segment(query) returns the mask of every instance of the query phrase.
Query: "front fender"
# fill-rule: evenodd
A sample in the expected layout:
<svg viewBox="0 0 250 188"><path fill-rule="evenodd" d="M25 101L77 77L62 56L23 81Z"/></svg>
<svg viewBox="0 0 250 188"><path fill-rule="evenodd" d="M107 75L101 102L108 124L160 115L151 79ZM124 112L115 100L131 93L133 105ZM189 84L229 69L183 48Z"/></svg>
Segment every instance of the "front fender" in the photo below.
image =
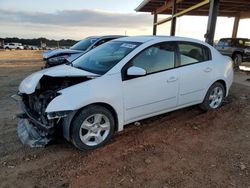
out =
<svg viewBox="0 0 250 188"><path fill-rule="evenodd" d="M61 111L76 111L86 106L96 103L104 103L110 105L114 109L117 114L118 122L118 130L122 130L123 122L123 104L122 95L121 78L120 73L116 75L110 75L104 76L85 82L81 83L59 91L60 95L53 99L48 105L46 109L46 113Z"/></svg>

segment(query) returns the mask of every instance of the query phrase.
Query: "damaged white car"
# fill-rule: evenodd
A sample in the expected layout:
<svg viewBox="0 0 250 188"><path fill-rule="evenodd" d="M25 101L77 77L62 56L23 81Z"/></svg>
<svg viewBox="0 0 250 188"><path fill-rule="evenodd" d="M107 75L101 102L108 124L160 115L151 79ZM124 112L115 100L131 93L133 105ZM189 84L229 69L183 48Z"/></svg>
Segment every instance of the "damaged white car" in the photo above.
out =
<svg viewBox="0 0 250 188"><path fill-rule="evenodd" d="M85 54L70 64L47 69L34 73L22 81L19 87L18 100L22 109L23 113L18 115L18 135L23 143L33 147L45 146L55 138L55 134L58 130L62 130L63 136L81 150L89 150L102 146L107 143L116 131L122 131L125 125L136 121L185 107L198 104L205 110L212 110L221 106L224 99L228 94L233 78L233 65L231 59L222 55L211 46L203 42L191 39L176 37L150 36L141 36L139 37L129 37L117 39L100 46Z"/></svg>

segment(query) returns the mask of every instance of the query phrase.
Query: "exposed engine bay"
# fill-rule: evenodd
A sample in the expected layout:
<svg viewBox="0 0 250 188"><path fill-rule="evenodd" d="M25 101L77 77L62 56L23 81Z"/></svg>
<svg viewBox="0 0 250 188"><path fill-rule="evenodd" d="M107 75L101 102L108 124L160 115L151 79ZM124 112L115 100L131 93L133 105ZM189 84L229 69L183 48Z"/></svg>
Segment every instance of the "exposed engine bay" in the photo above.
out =
<svg viewBox="0 0 250 188"><path fill-rule="evenodd" d="M58 95L59 95L58 91L88 80L91 78L83 77L57 77L43 76L39 83L39 84L34 93L27 95L28 94L23 94L23 101L26 107L28 107L32 112L34 116L35 117L44 124L48 124L49 123L45 112L47 105Z"/></svg>
<svg viewBox="0 0 250 188"><path fill-rule="evenodd" d="M32 147L43 147L53 140L54 138L56 127L62 123L62 119L66 117L66 113L54 113L49 115L45 112L48 105L56 96L60 95L58 91L69 87L83 82L93 78L85 76L67 77L53 77L45 75L40 79L35 90L36 91L31 94L20 93L21 100L20 98L19 102L21 107L24 113L18 115L18 127L17 129L18 135L23 144L28 145Z"/></svg>

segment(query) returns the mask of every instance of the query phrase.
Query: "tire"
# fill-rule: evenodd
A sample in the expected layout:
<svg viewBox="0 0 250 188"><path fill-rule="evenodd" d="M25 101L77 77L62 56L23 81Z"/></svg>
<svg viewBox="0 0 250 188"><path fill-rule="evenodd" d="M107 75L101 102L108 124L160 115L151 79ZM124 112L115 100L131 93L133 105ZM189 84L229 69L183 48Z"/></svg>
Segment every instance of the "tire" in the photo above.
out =
<svg viewBox="0 0 250 188"><path fill-rule="evenodd" d="M99 105L92 105L87 107L80 111L74 119L72 124L71 127L71 140L75 147L81 150L93 150L102 146L103 146L109 141L113 134L115 129L115 123L114 118L111 112L104 107Z"/></svg>
<svg viewBox="0 0 250 188"><path fill-rule="evenodd" d="M239 53L237 53L233 55L234 67L234 68L238 68L241 63L242 63L243 59L242 55Z"/></svg>
<svg viewBox="0 0 250 188"><path fill-rule="evenodd" d="M215 82L208 90L208 91L202 104L200 104L200 108L205 111L207 111L214 110L218 108L222 105L225 95L225 88L221 83L217 82Z"/></svg>

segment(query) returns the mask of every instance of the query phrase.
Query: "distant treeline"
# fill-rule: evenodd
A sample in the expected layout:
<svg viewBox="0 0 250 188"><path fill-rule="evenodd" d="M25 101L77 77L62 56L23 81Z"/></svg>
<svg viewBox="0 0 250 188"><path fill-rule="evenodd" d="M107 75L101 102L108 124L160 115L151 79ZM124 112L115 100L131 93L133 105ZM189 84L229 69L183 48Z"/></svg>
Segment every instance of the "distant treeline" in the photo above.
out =
<svg viewBox="0 0 250 188"><path fill-rule="evenodd" d="M15 37L13 38L0 38L0 42L1 44L4 40L5 45L7 43L13 42L16 43L22 43L24 45L34 45L40 47L41 45L41 43L45 43L47 46L52 47L62 46L69 47L73 45L78 41L68 39L66 40L50 40L45 38L29 39L20 39Z"/></svg>

